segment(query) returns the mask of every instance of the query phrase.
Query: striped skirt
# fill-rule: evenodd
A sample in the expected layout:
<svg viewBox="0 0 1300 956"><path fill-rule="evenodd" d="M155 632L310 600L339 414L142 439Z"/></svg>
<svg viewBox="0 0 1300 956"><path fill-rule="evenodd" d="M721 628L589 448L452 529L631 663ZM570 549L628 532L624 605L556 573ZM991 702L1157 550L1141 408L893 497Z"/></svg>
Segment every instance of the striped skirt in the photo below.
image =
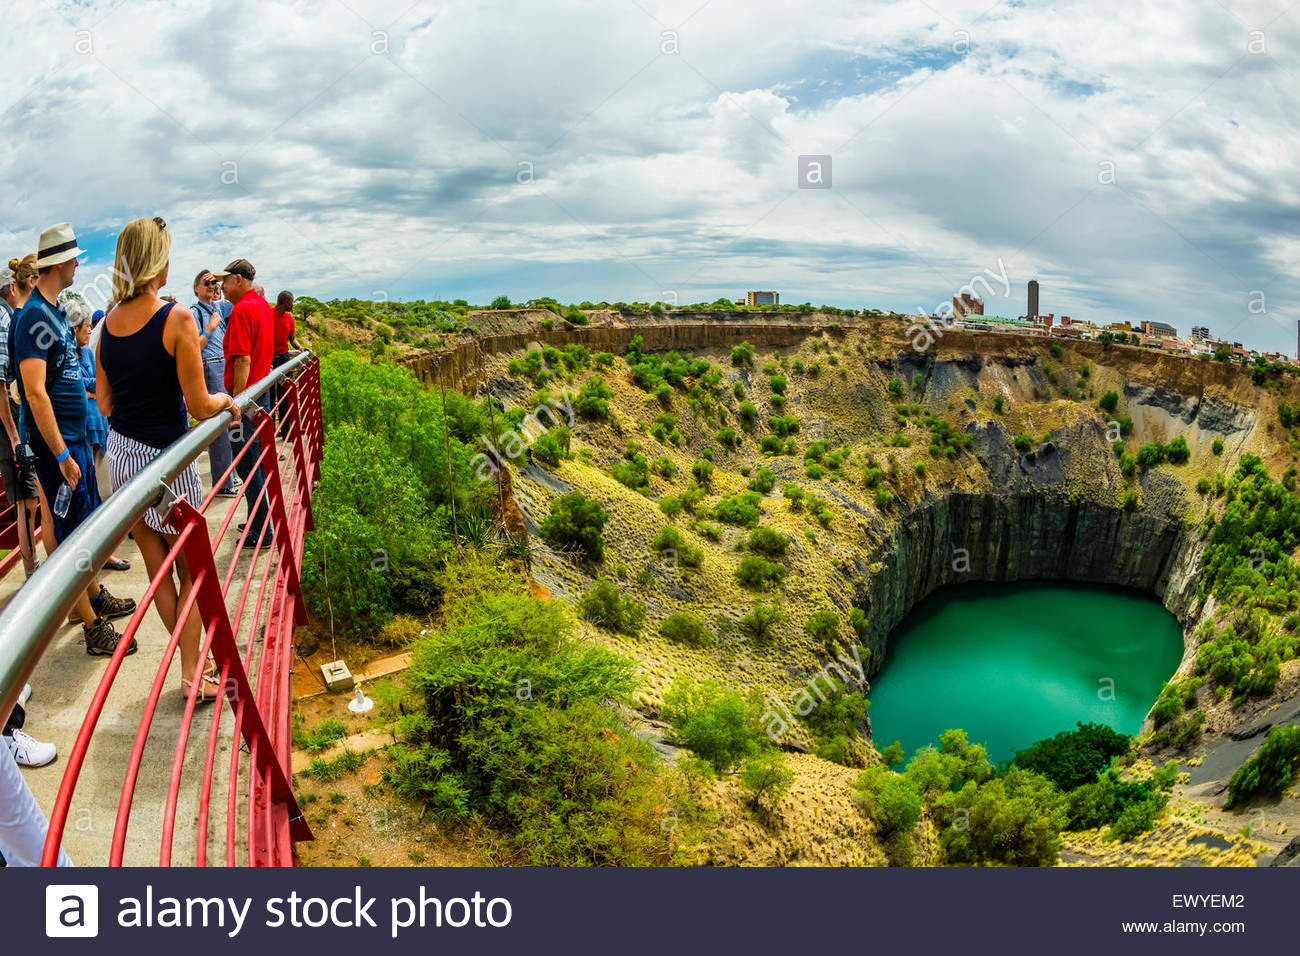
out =
<svg viewBox="0 0 1300 956"><path fill-rule="evenodd" d="M109 465L110 480L114 492L141 471L163 451L126 437L110 427L105 452ZM195 508L199 507L203 499L203 490L197 464L192 462L168 486L177 497L184 497ZM164 517L151 507L144 515L145 522L152 529L163 534L178 534L179 530L163 523Z"/></svg>

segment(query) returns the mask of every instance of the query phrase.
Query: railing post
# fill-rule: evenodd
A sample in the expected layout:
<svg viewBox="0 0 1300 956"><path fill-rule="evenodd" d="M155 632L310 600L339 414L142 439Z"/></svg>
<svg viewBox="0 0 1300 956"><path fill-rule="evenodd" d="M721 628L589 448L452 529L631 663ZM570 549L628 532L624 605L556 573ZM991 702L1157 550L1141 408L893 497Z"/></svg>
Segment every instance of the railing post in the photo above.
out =
<svg viewBox="0 0 1300 956"><path fill-rule="evenodd" d="M205 518L186 499L180 498L174 504L166 520L174 527L189 525L192 529L181 548L193 581L200 581L195 604L205 631L213 626L211 649L218 671L228 674L223 693L231 707L255 765L250 775L250 788L255 787L257 774L261 774L270 787L272 800L286 808L293 840L312 839L312 833L298 805L291 785L280 761L275 740L271 738L240 655L222 590Z"/></svg>
<svg viewBox="0 0 1300 956"><path fill-rule="evenodd" d="M305 443L303 417L300 407L301 393L299 382L290 380L284 385L289 401L289 436L292 443L299 486L302 493L302 501L305 514L305 531L315 530L314 517L311 504L312 489L311 484L311 468L308 462L307 451Z"/></svg>
<svg viewBox="0 0 1300 956"><path fill-rule="evenodd" d="M275 425L271 416L259 406L256 413L256 429L263 454L262 467L274 537L281 541L281 556L280 565L286 576L288 589L295 602L294 625L307 624L308 617L301 590L300 577L301 555L294 551L292 538L278 465L278 449L275 442Z"/></svg>

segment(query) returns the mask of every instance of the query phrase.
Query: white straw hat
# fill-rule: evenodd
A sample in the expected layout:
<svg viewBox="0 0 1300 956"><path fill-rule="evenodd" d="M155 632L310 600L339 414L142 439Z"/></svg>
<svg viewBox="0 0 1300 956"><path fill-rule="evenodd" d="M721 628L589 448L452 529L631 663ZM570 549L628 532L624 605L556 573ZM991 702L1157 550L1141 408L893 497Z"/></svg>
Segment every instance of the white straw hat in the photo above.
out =
<svg viewBox="0 0 1300 956"><path fill-rule="evenodd" d="M86 253L79 247L71 223L60 223L45 230L41 235L38 249L36 267L40 269L64 263Z"/></svg>

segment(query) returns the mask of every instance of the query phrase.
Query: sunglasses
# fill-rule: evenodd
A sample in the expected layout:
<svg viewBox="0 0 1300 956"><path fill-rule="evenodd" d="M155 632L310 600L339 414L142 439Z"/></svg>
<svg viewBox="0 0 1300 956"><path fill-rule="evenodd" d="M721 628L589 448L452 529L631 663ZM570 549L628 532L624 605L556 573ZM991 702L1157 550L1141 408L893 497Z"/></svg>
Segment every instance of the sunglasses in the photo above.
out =
<svg viewBox="0 0 1300 956"><path fill-rule="evenodd" d="M206 280L203 284L208 287L215 287L221 284L220 281L214 278L215 279Z"/></svg>

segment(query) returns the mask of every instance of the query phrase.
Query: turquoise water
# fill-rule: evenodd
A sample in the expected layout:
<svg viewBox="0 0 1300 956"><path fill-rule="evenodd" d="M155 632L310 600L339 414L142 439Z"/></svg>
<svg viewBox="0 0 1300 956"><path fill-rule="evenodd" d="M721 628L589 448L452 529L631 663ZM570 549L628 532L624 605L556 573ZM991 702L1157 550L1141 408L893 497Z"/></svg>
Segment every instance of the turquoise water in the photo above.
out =
<svg viewBox="0 0 1300 956"><path fill-rule="evenodd" d="M965 585L943 589L922 603L891 635L885 666L871 686L869 715L877 748L900 739L909 756L919 747L936 742L938 734L948 728L965 728L971 741L984 744L995 763L1011 758L1014 751L1083 722L1103 723L1122 733L1135 735L1165 680L1172 676L1183 654L1182 634L1176 619L1152 596L1137 591L1056 584Z"/></svg>

